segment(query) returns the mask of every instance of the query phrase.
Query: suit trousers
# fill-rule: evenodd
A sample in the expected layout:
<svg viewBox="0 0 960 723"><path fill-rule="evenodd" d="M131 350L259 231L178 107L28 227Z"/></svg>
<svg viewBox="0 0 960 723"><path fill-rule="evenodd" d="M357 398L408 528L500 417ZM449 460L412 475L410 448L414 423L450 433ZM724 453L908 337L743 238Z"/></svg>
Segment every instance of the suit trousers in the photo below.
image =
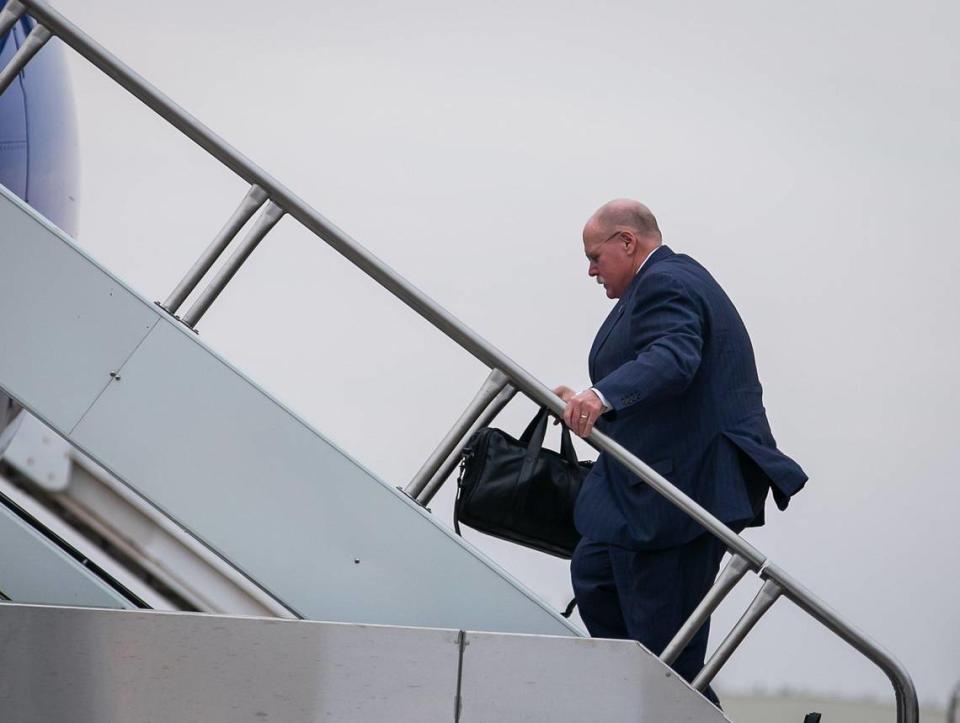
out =
<svg viewBox="0 0 960 723"><path fill-rule="evenodd" d="M592 637L630 639L638 641L656 655L660 654L705 595L715 580L726 547L711 534L703 534L685 545L652 551L632 550L582 538L571 559L571 574L574 592L582 618ZM703 666L709 633L709 619L672 665L675 671L690 683ZM716 695L709 687L705 694L712 702L719 705Z"/></svg>

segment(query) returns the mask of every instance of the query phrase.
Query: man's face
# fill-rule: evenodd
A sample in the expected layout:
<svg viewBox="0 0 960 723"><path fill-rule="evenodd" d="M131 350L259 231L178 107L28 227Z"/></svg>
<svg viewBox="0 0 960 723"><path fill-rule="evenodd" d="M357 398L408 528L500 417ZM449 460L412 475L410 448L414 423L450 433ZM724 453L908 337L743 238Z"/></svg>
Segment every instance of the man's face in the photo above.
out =
<svg viewBox="0 0 960 723"><path fill-rule="evenodd" d="M590 225L584 230L584 250L589 264L588 275L597 279L597 283L602 284L608 298L619 298L625 292L633 278L634 272L634 255L636 244L629 231L601 228Z"/></svg>

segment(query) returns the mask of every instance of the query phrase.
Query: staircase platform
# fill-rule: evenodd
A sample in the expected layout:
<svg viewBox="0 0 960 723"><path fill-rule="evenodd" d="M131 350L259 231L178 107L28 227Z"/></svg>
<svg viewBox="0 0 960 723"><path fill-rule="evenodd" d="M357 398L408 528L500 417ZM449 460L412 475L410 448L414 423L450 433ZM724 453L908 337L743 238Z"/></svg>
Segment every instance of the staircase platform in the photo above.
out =
<svg viewBox="0 0 960 723"><path fill-rule="evenodd" d="M253 618L189 614L36 606L0 603L0 707L6 720L52 723L141 723L167 721L207 723L407 722L492 723L721 723L726 717L636 642Z"/></svg>

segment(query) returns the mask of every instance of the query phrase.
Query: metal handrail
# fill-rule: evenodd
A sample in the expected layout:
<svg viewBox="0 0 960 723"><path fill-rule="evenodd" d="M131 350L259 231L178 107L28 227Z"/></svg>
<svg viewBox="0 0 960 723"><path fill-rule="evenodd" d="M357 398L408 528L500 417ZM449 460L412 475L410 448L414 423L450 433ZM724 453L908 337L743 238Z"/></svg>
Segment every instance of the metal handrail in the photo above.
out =
<svg viewBox="0 0 960 723"><path fill-rule="evenodd" d="M33 18L248 183L261 187L276 207L294 218L429 322L492 370L499 369L519 391L559 416L565 404L536 378L393 270L278 181L201 123L42 0L12 0L0 15L0 25L18 17L25 6ZM815 596L778 568L768 563L764 555L621 445L595 429L587 438L591 445L613 457L655 490L721 540L730 551L737 554L765 579L777 584L784 595L879 666L890 679L897 697L898 723L919 723L919 709L915 689L908 673L896 659L839 616Z"/></svg>

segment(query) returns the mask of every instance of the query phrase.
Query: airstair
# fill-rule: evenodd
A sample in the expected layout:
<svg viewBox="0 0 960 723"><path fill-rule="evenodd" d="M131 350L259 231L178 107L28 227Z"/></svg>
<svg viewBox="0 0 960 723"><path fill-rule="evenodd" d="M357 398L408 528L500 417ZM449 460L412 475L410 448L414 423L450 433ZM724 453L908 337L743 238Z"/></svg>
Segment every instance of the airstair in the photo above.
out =
<svg viewBox="0 0 960 723"><path fill-rule="evenodd" d="M613 440L594 430L588 442L611 455L723 541L732 557L706 598L659 657L632 642L583 639L578 629L431 516L425 506L450 474L469 431L487 422L518 392L558 413L563 405L542 383L451 315L40 0L10 0L0 14L0 37L26 12L38 23L0 76L0 93L49 39L58 37L251 185L249 191L202 256L161 305L137 294L78 247L67 235L4 187L0 195L0 408L11 398L124 485L124 492L252 602L245 614L287 619L152 612L150 596L104 565L96 564L25 499L6 494L0 514L0 590L9 601L0 605L0 708L17 721L244 720L339 720L720 721L726 718L700 695L764 613L781 597L789 600L881 667L895 688L899 723L917 723L919 708L911 679L899 663L762 554ZM250 254L284 215L303 225L492 370L477 395L412 481L402 491L378 479L207 347L193 329ZM690 686L668 667L723 598L748 572L763 579L763 588ZM182 307L231 245L235 248L186 312Z"/></svg>

